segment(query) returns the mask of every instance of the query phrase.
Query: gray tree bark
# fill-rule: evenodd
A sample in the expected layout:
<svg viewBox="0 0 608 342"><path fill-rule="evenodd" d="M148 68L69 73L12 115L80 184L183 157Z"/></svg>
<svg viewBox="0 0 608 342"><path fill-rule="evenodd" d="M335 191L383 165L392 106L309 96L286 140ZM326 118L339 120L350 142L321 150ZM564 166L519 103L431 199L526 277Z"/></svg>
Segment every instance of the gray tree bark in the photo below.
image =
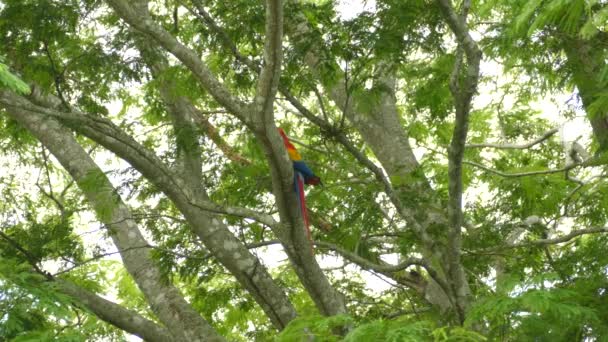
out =
<svg viewBox="0 0 608 342"><path fill-rule="evenodd" d="M386 191L397 210L417 234L422 243L422 252L431 265L439 272L436 279L430 279L425 297L444 311L450 310L458 312L461 319L463 315L461 307L466 308L470 299L470 290L458 257L459 251L460 228L462 221L458 198L462 195L461 187L453 187L454 201L451 212L457 215L451 215L443 208L447 205L440 201L428 181L420 171L406 132L402 125L397 108L395 94L395 80L390 74L390 65L383 62L376 64L375 86L383 90L377 105L370 112L362 112L357 105L361 100L348 92L345 77L338 77L339 81L325 88L325 92L362 136L394 184L388 184ZM469 36L465 21L461 19L447 1L438 1L450 28L454 31L461 47L472 53L473 59L468 60L474 65L479 58L477 45ZM310 29L303 15L297 15L295 21L288 24L287 32L293 42L301 41ZM322 55L321 42L307 45L311 47L304 57L304 61L314 75L319 76L316 71ZM468 88L458 112L468 114L471 94ZM460 173L452 173L450 178L453 184L459 183ZM473 75L478 77L478 68L467 69ZM456 158L456 162L452 169L459 169L460 161ZM470 85L474 92L476 88L476 79L474 84ZM374 172L373 166L365 165ZM464 145L464 141L459 137L459 142ZM440 286L446 283L450 286Z"/></svg>
<svg viewBox="0 0 608 342"><path fill-rule="evenodd" d="M0 94L0 100L7 112L34 135L59 161L80 187L87 199L96 210L99 218L106 226L119 252L126 268L146 298L152 310L169 330L176 341L201 341L201 336L208 336L208 341L220 341L224 340L184 299L182 294L173 286L163 281L160 271L151 259L147 241L142 236L128 208L122 201L116 191L103 172L74 138L71 132L53 118L41 116L37 113L24 110L21 102L25 101L13 93L3 90ZM95 186L91 187L92 182Z"/></svg>
<svg viewBox="0 0 608 342"><path fill-rule="evenodd" d="M178 150L178 172L183 178L188 187L192 189L194 197L209 200L208 195L202 184L201 165L202 165L201 150L198 140L199 136L195 123L195 119L198 114L194 105L185 97L171 95L176 83L171 80L163 80L159 85L160 96L172 118ZM296 315L296 311L283 289L274 282L263 265L238 240L240 246L234 254L221 258L220 261L231 271L254 298L270 319L277 329L282 330ZM167 68L167 61L161 52L150 46L141 39L136 37L137 45L153 74L157 79ZM208 235L201 226L210 227L214 222L224 231L228 231L221 218L215 215L201 211L202 212L190 214L197 217L194 231L203 242L209 240ZM250 256L244 263L251 259L253 268L243 271L238 269L229 259L244 253L245 249ZM208 246L211 251L218 251L218 247Z"/></svg>
<svg viewBox="0 0 608 342"><path fill-rule="evenodd" d="M282 227L274 226L273 231L281 241L299 278L310 294L320 311L325 314L334 314L346 312L342 296L332 287L311 253L306 252L311 249L303 228L303 221L298 209L296 196L292 189L293 175L292 167L276 129L273 116L274 96L277 90L281 63L282 9L282 1L267 1L265 56L265 63L260 72L256 93L252 103L248 104L233 96L217 79L193 51L182 44L174 37L156 23L143 11L132 6L128 2L121 0L107 0L118 15L134 28L154 39L161 46L176 57L190 70L200 83L214 98L218 102L255 132L260 141L269 162L273 185L273 191L281 219ZM246 262L249 267L258 267L259 263ZM238 255L243 256L246 251L238 251Z"/></svg>
<svg viewBox="0 0 608 342"><path fill-rule="evenodd" d="M606 60L607 53L605 47L608 42L608 35L601 35L587 40L577 37L565 39L562 44L567 57L567 63L573 74L573 79L578 90L592 127L594 136L599 144L599 151L603 152L608 151L608 109L599 107L591 111L592 105L601 96L606 96L605 89L602 85L599 78L607 64Z"/></svg>
<svg viewBox="0 0 608 342"><path fill-rule="evenodd" d="M107 322L129 333L151 342L162 342L177 341L172 336L168 330L145 318L135 312L130 311L119 305L103 298L72 283L61 279L57 279L58 290L68 295L85 308L89 310L102 320Z"/></svg>

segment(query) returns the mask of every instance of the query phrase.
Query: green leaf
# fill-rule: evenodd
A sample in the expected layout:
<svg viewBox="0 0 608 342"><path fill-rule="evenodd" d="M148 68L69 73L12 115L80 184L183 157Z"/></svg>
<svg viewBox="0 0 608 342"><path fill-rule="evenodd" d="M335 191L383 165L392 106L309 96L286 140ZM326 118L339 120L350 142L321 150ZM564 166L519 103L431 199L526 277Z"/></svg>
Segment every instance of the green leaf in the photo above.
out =
<svg viewBox="0 0 608 342"><path fill-rule="evenodd" d="M0 85L5 87L11 90L24 95L28 95L30 93L30 89L28 85L19 78L10 72L8 66L0 62Z"/></svg>

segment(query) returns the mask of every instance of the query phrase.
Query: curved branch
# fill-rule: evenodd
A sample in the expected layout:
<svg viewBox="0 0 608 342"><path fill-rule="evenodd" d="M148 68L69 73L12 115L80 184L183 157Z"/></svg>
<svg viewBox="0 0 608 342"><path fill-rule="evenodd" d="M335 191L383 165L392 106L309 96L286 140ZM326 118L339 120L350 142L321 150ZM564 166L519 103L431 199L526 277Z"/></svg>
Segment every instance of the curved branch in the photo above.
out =
<svg viewBox="0 0 608 342"><path fill-rule="evenodd" d="M111 121L105 118L101 118L77 112L68 113L38 106L15 94L4 90L0 95L0 103L11 107L42 114L63 121L70 122L72 127L77 131L98 142L132 164L149 179L162 188L171 188L173 192L181 192L180 178L173 174L153 153L142 146L118 127ZM272 227L278 224L270 215L246 208L220 205L208 200L198 199L190 199L190 204L208 212L219 213L251 219Z"/></svg>
<svg viewBox="0 0 608 342"><path fill-rule="evenodd" d="M512 244L498 247L491 250L498 250L520 248L524 247L541 246L552 245L567 242L579 236L590 234L608 233L608 227L600 227L598 228L593 228L576 230L568 234L559 237L548 239L541 239Z"/></svg>
<svg viewBox="0 0 608 342"><path fill-rule="evenodd" d="M497 144L493 143L471 144L467 144L466 147L469 148L485 148L508 149L527 149L532 147L543 142L548 139L560 130L557 128L553 128L534 140L523 144Z"/></svg>
<svg viewBox="0 0 608 342"><path fill-rule="evenodd" d="M137 336L147 341L156 342L165 342L174 341L167 329L160 326L135 312L129 310L96 294L65 280L57 279L58 290L66 294L75 299L80 306L90 311L102 320L107 322L127 332Z"/></svg>
<svg viewBox="0 0 608 342"><path fill-rule="evenodd" d="M416 265L426 268L431 268L425 260L418 258L409 258L397 265L383 264L377 264L362 257L352 252L346 250L334 244L322 241L314 241L315 245L321 246L336 252L348 260L358 265L364 269L372 270L381 273L392 273L401 271L411 266Z"/></svg>
<svg viewBox="0 0 608 342"><path fill-rule="evenodd" d="M147 12L147 3L140 4L142 10L135 9L129 1L123 0L107 0L106 2L115 10L116 14L133 27L157 41L161 46L172 54L184 64L193 74L201 84L213 97L220 104L233 114L241 119L245 122L250 122L249 114L246 109L247 104L235 97L231 93L216 77L194 51L180 42L172 35L154 22Z"/></svg>
<svg viewBox="0 0 608 342"><path fill-rule="evenodd" d="M205 117L201 111L197 109L195 112L194 119L197 124L204 130L204 134L216 145L229 160L235 163L246 165L251 165L252 163L250 160L238 153L238 151L228 144L224 139L219 133L218 129Z"/></svg>
<svg viewBox="0 0 608 342"><path fill-rule="evenodd" d="M0 238L4 239L9 245L15 249L25 257L28 262L36 272L42 275L49 280L53 280L53 276L46 272L41 269L38 264L39 260L34 256L27 250L5 233L0 230Z"/></svg>
<svg viewBox="0 0 608 342"><path fill-rule="evenodd" d="M45 277L47 281L51 281L58 285L57 290L75 299L79 305L90 311L102 320L123 330L149 341L167 342L173 340L169 332L164 328L138 314L108 300L71 282L49 274L38 267L36 258L26 249L6 234L0 230L0 237L8 242L10 246L20 252L37 273Z"/></svg>
<svg viewBox="0 0 608 342"><path fill-rule="evenodd" d="M281 224L275 220L271 215L253 210L243 207L229 206L225 206L217 204L211 201L203 201L197 200L198 203L194 202L190 202L190 204L207 212L223 214L244 218L253 220L260 223L272 228L278 227Z"/></svg>
<svg viewBox="0 0 608 342"><path fill-rule="evenodd" d="M283 24L283 5L282 0L266 0L266 7L265 43L264 52L264 63L258 79L254 101L256 108L257 115L261 115L262 122L269 123L273 121L273 112L274 102L281 71Z"/></svg>
<svg viewBox="0 0 608 342"><path fill-rule="evenodd" d="M375 271L391 278L393 278L392 274L403 270L411 266L416 265L423 267L429 275L442 289L446 293L448 293L449 287L447 283L439 276L439 274L426 260L418 258L410 258L397 265L382 265L376 264L347 250L343 249L336 245L327 242L319 241L315 241L314 243L319 246L327 248L336 252L346 259L358 265L363 269ZM413 284L409 285L413 287L419 287Z"/></svg>
<svg viewBox="0 0 608 342"><path fill-rule="evenodd" d="M476 92L480 74L481 51L470 35L466 20L471 0L464 0L461 15L457 14L451 4L451 0L437 0L440 8L450 28L458 40L458 50L456 54L456 60L450 80L450 88L455 104L455 124L452 138L448 152L448 214L449 224L447 256L448 272L452 293L456 300L456 309L462 323L470 300L470 289L460 260L462 243L461 239L461 229L463 222L462 199L463 190L462 167L468 128L468 123L471 107L472 98ZM464 66L464 76L461 76L463 67L462 49L466 56L466 66Z"/></svg>
<svg viewBox="0 0 608 342"><path fill-rule="evenodd" d="M531 176L550 174L559 173L565 172L573 169L579 166L585 166L585 163L577 163L571 164L559 169L531 171L526 172L514 173L506 173L498 170L492 169L483 165L473 162L467 161L463 161L463 165L464 164L470 165L505 178L515 178Z"/></svg>
<svg viewBox="0 0 608 342"><path fill-rule="evenodd" d="M211 325L200 316L185 300L177 288L165 282L158 268L150 257L148 249L130 250L134 246L141 246L147 244L132 217L129 209L119 196L107 177L75 139L70 131L52 117L36 114L16 106L6 105L5 100L15 99L16 94L0 90L0 98L10 115L31 132L57 159L77 183L90 203L95 209L101 222L107 225L112 240L121 253L124 265L137 284L161 322L166 325L176 339L191 339L195 336L209 336L212 341L224 341ZM90 183L96 184L93 188Z"/></svg>

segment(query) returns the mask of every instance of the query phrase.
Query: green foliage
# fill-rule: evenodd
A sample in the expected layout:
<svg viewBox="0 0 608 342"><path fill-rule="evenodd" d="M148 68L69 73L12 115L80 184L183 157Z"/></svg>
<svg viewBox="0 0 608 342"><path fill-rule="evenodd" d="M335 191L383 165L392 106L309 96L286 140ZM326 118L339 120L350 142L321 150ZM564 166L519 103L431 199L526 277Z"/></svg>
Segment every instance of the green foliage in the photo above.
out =
<svg viewBox="0 0 608 342"><path fill-rule="evenodd" d="M312 316L296 318L277 336L276 341L281 342L294 341L305 341L310 335L321 341L339 341L339 338L333 333L335 328L336 329L342 328L353 323L352 318L345 315L340 316L327 317L319 316Z"/></svg>
<svg viewBox="0 0 608 342"><path fill-rule="evenodd" d="M42 275L32 272L31 266L16 259L0 257L0 321L0 340L13 341L86 341L104 336L116 341L122 341L122 333L101 323L95 318L87 316L73 305L73 299L61 293L55 282L48 282Z"/></svg>
<svg viewBox="0 0 608 342"><path fill-rule="evenodd" d="M455 326L430 306L423 292L429 281L423 267L412 267L382 278L388 289L375 288L376 273L339 265L324 270L333 286L345 295L350 316L322 317L289 262L270 248L251 248L251 253L264 259L278 285L285 290L300 316L279 334L245 288L231 276L193 232L190 222L170 198L127 162L81 136L76 137L105 171L88 173L76 188L52 157L39 155L40 145L18 122L1 112L0 145L4 173L0 179L0 230L29 252L27 257L0 238L0 340L31 341L125 340L122 332L79 308L33 268L33 263L93 292L107 295L123 306L156 321L134 278L120 265L102 221L112 220L121 195L153 249L150 254L163 274L163 281L175 284L195 310L229 340L330 341L580 341L608 337L607 267L606 238L603 234L584 236L560 245L502 250L501 245L553 237L574 229L604 226L608 218L608 189L602 168L574 168L567 175L590 181L582 185L565 177L564 172L525 177L504 177L466 163L463 168L465 226L462 230L462 259L474 302L464 327ZM298 114L279 93L273 118L294 137L304 158L326 185L306 190L313 226L312 237L375 263L429 256L414 228L399 215L384 193L384 184L333 138L337 130L349 138L354 148L386 171L393 189L416 219L444 215L448 196L447 148L453 135L453 98L448 85L455 61L454 37L434 1L377 0L364 11L344 20L335 1L285 1L282 84L319 118L327 119L333 130L324 131ZM279 220L267 158L251 130L222 110L186 67L168 53L166 71L151 70L133 42L134 33L100 0L3 0L0 6L0 73L0 87L27 95L30 81L52 95L63 96L73 109L110 118L178 175L184 153L201 153L201 183L212 201L267 213ZM593 120L602 118L608 105L607 27L608 7L605 1L561 0L472 1L468 22L484 53L482 76L470 116L467 144L530 142L559 122L583 115ZM226 35L242 55L260 66L263 62L265 8L262 1L203 1L206 10L225 29L219 33L198 17L188 1L151 1L152 17L199 57L228 89L242 100L252 97L259 75L234 56ZM358 131L326 89L340 84L360 120L382 122L383 100L395 98L398 120L418 160L410 165L394 165L413 172L395 172L378 161L405 154L394 145L371 149L365 129ZM507 174L564 168L564 150L557 135L527 150L466 149L464 159ZM207 129L172 128L173 121L160 93L171 100L190 100L223 140L208 135ZM249 245L276 239L278 233L251 219L226 215L220 217L240 240ZM545 100L563 93L574 95L569 104L559 103L559 116L541 110ZM428 226L432 242L441 249L445 245L448 231L442 222ZM309 30L294 40L292 22L305 17ZM317 260L323 268L333 261L333 252L317 247ZM316 68L304 67L305 53L316 46ZM99 199L92 214L83 195ZM381 76L395 78L396 89L387 88ZM540 217L540 223L525 225L530 216ZM442 259L432 266L443 272ZM398 316L413 307L416 314Z"/></svg>
<svg viewBox="0 0 608 342"><path fill-rule="evenodd" d="M480 299L472 309L467 319L467 326L483 321L487 323L489 328L488 337L511 336L516 340L528 336L542 336L544 341L570 341L573 337L580 338L591 335L601 335L608 327L600 318L598 310L587 305L588 299L583 292L560 288L541 289L537 288L526 290L518 288L513 291L511 296L505 295L496 295ZM540 280L547 282L546 278Z"/></svg>
<svg viewBox="0 0 608 342"><path fill-rule="evenodd" d="M473 331L460 327L451 328L447 327L436 328L430 321L412 321L407 319L385 320L378 320L356 325L352 317L343 315L330 317L314 316L301 317L294 320L277 336L276 341L305 341L313 337L315 341L341 341L348 342L371 341L404 342L433 341L438 342L457 341L480 342L486 340L483 336ZM342 329L349 329L348 334L342 338L336 333Z"/></svg>
<svg viewBox="0 0 608 342"><path fill-rule="evenodd" d="M94 170L90 172L79 180L79 185L84 192L89 194L89 196L96 196L99 198L95 203L95 210L101 221L110 221L114 212L119 202L119 198L114 189L109 182L106 175L101 171Z"/></svg>
<svg viewBox="0 0 608 342"><path fill-rule="evenodd" d="M18 93L25 94L29 94L30 90L29 86L19 78L10 72L8 66L0 62L0 85Z"/></svg>
<svg viewBox="0 0 608 342"><path fill-rule="evenodd" d="M405 322L379 320L361 325L348 334L344 340L349 342L358 341L389 341L393 342L402 341L419 341L429 339L432 332L432 328L430 322L422 321L413 323Z"/></svg>

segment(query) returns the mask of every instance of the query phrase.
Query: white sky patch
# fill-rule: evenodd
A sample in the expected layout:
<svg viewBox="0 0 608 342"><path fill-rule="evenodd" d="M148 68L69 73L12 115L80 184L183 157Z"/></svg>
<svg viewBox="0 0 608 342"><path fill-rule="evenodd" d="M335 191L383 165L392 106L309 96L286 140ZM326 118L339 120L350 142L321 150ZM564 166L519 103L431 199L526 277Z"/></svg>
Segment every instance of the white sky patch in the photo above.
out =
<svg viewBox="0 0 608 342"><path fill-rule="evenodd" d="M375 0L338 0L337 3L336 9L339 16L342 20L348 20L352 19L356 17L363 12L368 11L372 12L375 11L376 5Z"/></svg>

